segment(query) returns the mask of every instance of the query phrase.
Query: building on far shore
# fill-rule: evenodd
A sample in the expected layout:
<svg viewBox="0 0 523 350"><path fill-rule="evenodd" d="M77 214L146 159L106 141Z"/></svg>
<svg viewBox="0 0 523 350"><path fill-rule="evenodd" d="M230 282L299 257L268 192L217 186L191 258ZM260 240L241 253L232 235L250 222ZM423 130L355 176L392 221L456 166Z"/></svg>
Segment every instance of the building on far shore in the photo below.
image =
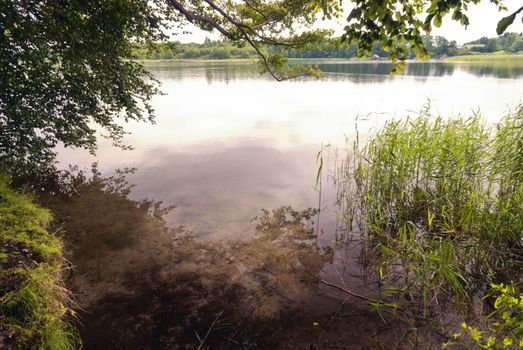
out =
<svg viewBox="0 0 523 350"><path fill-rule="evenodd" d="M479 43L478 43L468 43L470 44L465 44L458 48L462 49L473 50L471 49L483 48L487 45Z"/></svg>

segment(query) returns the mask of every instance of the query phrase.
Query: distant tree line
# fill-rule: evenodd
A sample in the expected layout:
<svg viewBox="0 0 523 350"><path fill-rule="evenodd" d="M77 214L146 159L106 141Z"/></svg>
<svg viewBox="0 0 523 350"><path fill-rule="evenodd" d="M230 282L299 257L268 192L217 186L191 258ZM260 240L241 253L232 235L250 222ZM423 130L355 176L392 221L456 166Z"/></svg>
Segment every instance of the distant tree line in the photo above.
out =
<svg viewBox="0 0 523 350"><path fill-rule="evenodd" d="M523 33L506 33L496 38L491 38L483 37L477 40L471 42L464 45L464 48L472 52L486 53L490 53L500 51L504 51L510 53L514 53L518 52L523 51Z"/></svg>
<svg viewBox="0 0 523 350"><path fill-rule="evenodd" d="M222 40L212 41L207 37L203 44L191 43L181 43L177 41L157 44L153 46L135 45L130 58L137 59L220 59L243 58L252 58L257 57L256 51L250 46L239 47L227 41Z"/></svg>
<svg viewBox="0 0 523 350"><path fill-rule="evenodd" d="M256 50L248 46L239 47L226 40L220 40L212 41L207 37L203 44L191 43L181 43L177 41L159 44L153 46L135 45L130 58L137 59L222 59L257 58ZM423 40L432 58L438 58L481 53L490 53L500 51L511 53L523 51L523 35L519 33L506 33L496 38L488 38L484 37L459 47L455 41L451 41L441 36L424 36ZM326 41L326 42L304 50L288 49L283 52L284 56L291 58L354 58L358 56L358 44L341 44ZM377 41L372 48L372 54L384 58L388 57L388 54ZM269 51L281 51L281 48L269 47ZM409 57L414 59L415 53L411 51Z"/></svg>

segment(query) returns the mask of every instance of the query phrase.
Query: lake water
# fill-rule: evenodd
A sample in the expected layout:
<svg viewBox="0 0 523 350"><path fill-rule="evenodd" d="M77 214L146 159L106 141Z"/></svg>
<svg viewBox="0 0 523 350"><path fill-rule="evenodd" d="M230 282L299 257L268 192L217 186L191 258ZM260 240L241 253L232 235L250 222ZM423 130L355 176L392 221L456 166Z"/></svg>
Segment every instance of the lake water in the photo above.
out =
<svg viewBox="0 0 523 350"><path fill-rule="evenodd" d="M199 348L218 349L412 349L413 333L423 348L439 348L444 340L428 326L421 325L418 332L410 332L412 326L387 313L375 313L366 301L341 291L339 287L376 299L382 293L373 273L365 268L366 257L356 234L332 244L344 232L338 214L332 177L337 165L343 158L346 139L354 138L356 127L364 138L392 118L411 116L429 103L434 114L450 115L480 113L491 123L522 101L523 67L515 65L492 65L435 63L410 63L402 76L389 77L390 64L379 62L356 63L336 60L318 62L327 75L322 79L301 79L280 83L260 74L255 64L176 62L148 66L160 82L166 95L155 97L156 125L129 123L127 143L135 147L135 151L120 151L102 140L96 159L79 150L61 150L60 161L65 168L69 163L87 167L96 160L103 175L111 175L116 168L134 167L136 171L125 176L134 187L130 193L109 189L121 184L118 179L96 178L78 185L78 191L70 197L49 196L44 204L56 215L55 229L64 231L71 263L67 284L81 307L79 329L86 349L192 349ZM153 213L157 201L178 205L162 219ZM322 154L321 194L315 189L318 151ZM321 207L320 217L304 209ZM197 239L185 237L188 229ZM311 227L316 228L317 240L311 234Z"/></svg>
<svg viewBox="0 0 523 350"><path fill-rule="evenodd" d="M136 185L132 193L133 198L150 198L178 206L166 218L168 224L174 226L183 225L197 236L212 239L234 239L251 237L254 233L252 219L264 209L272 210L286 204L298 210L318 206L319 194L315 189L317 169L316 154L323 148L325 162L321 203L323 213L320 221L321 239L329 243L338 227L332 186L328 184L329 170L335 167L336 150L345 148L345 138L354 137L356 122L361 133L366 134L383 125L387 120L412 115L429 103L434 114L451 115L467 115L479 111L488 121L495 121L523 99L523 66L433 62L429 63L410 63L402 76L389 76L390 64L379 62L359 62L334 60L317 62L326 75L323 79L306 78L279 83L259 73L257 65L246 63L219 63L177 62L147 65L149 69L160 82L165 95L156 97L153 102L157 116L155 125L131 123L126 126L131 133L125 141L135 147L135 151L121 151L102 141L96 159L77 149L61 151L60 160L64 166L69 163L85 166L96 160L103 173L109 173L116 168L136 167L137 171L127 178Z"/></svg>

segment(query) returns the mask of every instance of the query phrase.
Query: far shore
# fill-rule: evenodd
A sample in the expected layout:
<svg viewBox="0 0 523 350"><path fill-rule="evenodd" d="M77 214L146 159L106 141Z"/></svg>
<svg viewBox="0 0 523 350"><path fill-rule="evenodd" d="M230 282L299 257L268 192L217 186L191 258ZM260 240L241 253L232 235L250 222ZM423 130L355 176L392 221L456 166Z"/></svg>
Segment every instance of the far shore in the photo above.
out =
<svg viewBox="0 0 523 350"><path fill-rule="evenodd" d="M491 63L514 64L518 65L523 64L523 53L511 54L503 52L496 52L494 53L457 56L442 58L435 58L428 61L415 60L407 60L407 63L442 62L455 63ZM175 63L188 64L224 63L256 63L258 59L254 56L249 58L208 59L202 59L198 58L192 59L136 59L133 61L146 65L167 65ZM290 58L288 62L296 62L327 63L331 62L336 63L346 62L355 63L391 63L387 58L382 58L373 60L368 58L360 59L352 57L353 58Z"/></svg>
<svg viewBox="0 0 523 350"><path fill-rule="evenodd" d="M523 54L522 52L514 54L511 54L503 52L494 52L496 53L481 54L473 55L455 56L446 58L445 61L454 62L480 63L504 63L511 64L515 63L519 64L523 64Z"/></svg>

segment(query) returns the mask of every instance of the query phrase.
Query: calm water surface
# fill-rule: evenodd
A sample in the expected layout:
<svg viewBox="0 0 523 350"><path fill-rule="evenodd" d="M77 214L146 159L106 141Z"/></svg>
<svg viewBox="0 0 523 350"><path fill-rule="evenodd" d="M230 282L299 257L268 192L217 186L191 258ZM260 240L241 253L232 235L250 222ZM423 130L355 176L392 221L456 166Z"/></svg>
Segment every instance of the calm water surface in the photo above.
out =
<svg viewBox="0 0 523 350"><path fill-rule="evenodd" d="M330 145L323 155L330 168L334 168L335 150L345 148L345 138L354 136L356 120L360 131L365 134L381 126L388 120L414 114L430 101L432 113L447 115L468 115L479 110L488 121L494 121L522 100L523 86L523 66L454 63L410 63L402 76L389 77L390 64L379 62L356 63L336 60L320 62L319 67L327 73L323 80L303 79L278 83L259 73L256 65L243 63L174 63L149 65L150 69L161 83L165 95L156 97L153 102L157 117L155 125L131 123L126 128L131 132L126 141L135 147L135 151L123 151L112 148L108 142L101 142L96 159L82 151L66 150L61 152L60 161L64 166L69 163L85 166L96 160L104 173L109 173L116 168L136 167L137 171L128 178L136 186L132 194L133 198L151 198L179 206L165 218L171 226L184 225L197 236L214 239L251 237L253 233L252 220L262 208L271 210L287 204L298 210L318 206L318 193L314 188L317 168L316 155L321 148ZM329 242L337 228L333 189L327 182L329 173L325 170L321 206L325 210L320 222L324 241Z"/></svg>

